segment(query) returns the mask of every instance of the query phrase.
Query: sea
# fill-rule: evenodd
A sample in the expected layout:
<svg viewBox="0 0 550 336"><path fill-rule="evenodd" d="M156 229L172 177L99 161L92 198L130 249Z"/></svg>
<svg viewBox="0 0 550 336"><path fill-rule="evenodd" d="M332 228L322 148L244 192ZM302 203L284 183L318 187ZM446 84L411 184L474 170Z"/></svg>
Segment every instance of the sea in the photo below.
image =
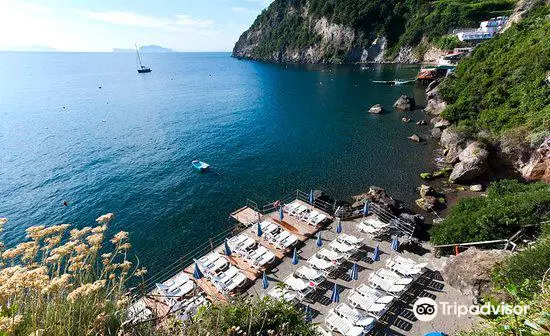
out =
<svg viewBox="0 0 550 336"><path fill-rule="evenodd" d="M392 104L402 94L414 96L420 108L425 102L424 88L413 85L392 86L371 81L414 78L419 67L407 65L371 65L366 68L356 65L311 66L279 65L233 59L229 53L176 53L142 54L143 63L152 68L152 73L138 74L133 53L40 53L0 52L0 216L9 218L1 238L9 248L25 239L25 229L32 225L69 223L76 227L95 225L94 219L108 211L117 214L107 233L128 230L138 261L152 272L160 270L218 233L233 226L228 214L252 200L260 205L272 202L296 190L322 190L338 200L347 200L374 185L385 188L390 195L412 205L420 183L419 174L433 167L430 142L414 143L407 139L411 134L428 134L427 127L400 121L407 114L414 121L428 118L421 110L410 113L393 111ZM195 158L211 164L211 171L202 174L190 165ZM383 115L373 115L366 111L378 102L388 110Z"/></svg>

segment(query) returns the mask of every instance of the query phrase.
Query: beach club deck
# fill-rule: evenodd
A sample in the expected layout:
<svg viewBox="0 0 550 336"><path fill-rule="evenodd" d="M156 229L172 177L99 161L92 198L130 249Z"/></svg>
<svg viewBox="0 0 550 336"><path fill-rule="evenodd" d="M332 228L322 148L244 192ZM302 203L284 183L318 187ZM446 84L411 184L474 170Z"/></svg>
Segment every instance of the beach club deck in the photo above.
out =
<svg viewBox="0 0 550 336"><path fill-rule="evenodd" d="M176 281L182 265L186 265L183 271L194 284L194 289L176 301L180 306L195 298L206 298L211 302L227 302L237 295L246 295L252 297L265 297L271 291L280 287L280 283L303 266L310 266L308 260L322 249L332 250L334 243L342 234L354 236L362 240L355 251L347 255L335 269L302 298L292 300L297 307L304 310L308 307L312 321L327 331L331 328L324 321L338 305L344 303L351 306L350 294L361 285L367 285L371 274L387 267L388 260L398 257L406 258L426 265L404 292L399 293L381 314L375 314L376 318L368 335L422 335L441 327L440 331L448 332L462 328L468 321L453 319L440 315L430 322L417 321L412 312L412 304L420 297L429 297L438 301L456 302L460 304L469 304L468 298L445 284L439 273L432 270L440 268L439 260L432 257L429 249L421 247L414 251L392 250L392 235L377 236L360 229L362 221L387 222L397 220L386 213L372 211L368 216L345 220L334 219L327 209L327 204L316 203L305 193L298 191L292 196L269 204L260 209L252 202L229 215L239 223L238 228L210 240L210 246L201 250L167 270L164 274L150 280L147 293L140 301L157 316L166 316L173 309L174 301L167 300L154 284L158 282L170 283ZM194 278L195 260L215 251L246 277L246 285L229 292L222 291L208 277ZM252 267L249 261L236 253L226 256L225 239L244 234L275 255L274 261L260 267ZM277 246L257 234L258 223L272 224L296 237L295 244L286 248L282 246ZM323 220L317 225L310 224L304 219L307 214L319 214ZM339 303L332 302L333 292L336 283L339 294ZM351 273L356 262L357 280L352 280ZM378 246L379 260L372 261L373 253ZM268 287L264 290L263 275L265 271ZM367 317L368 313L359 307L359 311ZM292 213L292 209L299 209L300 214ZM404 228L402 222L393 228ZM332 331L333 335L339 335L338 331ZM337 233L337 226L340 226L341 232ZM191 311L185 316L193 316Z"/></svg>

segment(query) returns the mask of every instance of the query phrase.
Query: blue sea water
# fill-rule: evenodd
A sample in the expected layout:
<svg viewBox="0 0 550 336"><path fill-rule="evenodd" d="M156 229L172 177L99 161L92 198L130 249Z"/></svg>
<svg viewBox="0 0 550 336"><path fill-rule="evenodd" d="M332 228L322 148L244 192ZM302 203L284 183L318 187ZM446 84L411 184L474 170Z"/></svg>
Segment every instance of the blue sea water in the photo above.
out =
<svg viewBox="0 0 550 336"><path fill-rule="evenodd" d="M361 70L359 66L283 66L232 59L228 53L189 53L143 54L143 62L154 70L148 74L137 74L133 54L129 53L0 53L0 217L9 217L2 239L9 246L21 241L28 226L40 224L71 223L77 226L92 225L97 216L112 211L118 216L110 230L128 230L141 263L156 271L230 225L227 214L244 205L247 198L262 204L276 199L296 189L322 189L340 200L364 191L371 185L383 186L394 197L411 202L420 183L418 174L430 166L430 143L415 144L405 138L413 133L426 134L427 128L400 122L404 113L393 111L391 106L400 94L414 95L419 103L423 102L423 90L412 85L395 87L370 81L415 77L418 67L386 65ZM190 161L197 157L211 164L213 172L202 174L192 169ZM372 115L366 112L374 103L382 103L389 111L382 115ZM425 117L421 111L408 113L415 121Z"/></svg>

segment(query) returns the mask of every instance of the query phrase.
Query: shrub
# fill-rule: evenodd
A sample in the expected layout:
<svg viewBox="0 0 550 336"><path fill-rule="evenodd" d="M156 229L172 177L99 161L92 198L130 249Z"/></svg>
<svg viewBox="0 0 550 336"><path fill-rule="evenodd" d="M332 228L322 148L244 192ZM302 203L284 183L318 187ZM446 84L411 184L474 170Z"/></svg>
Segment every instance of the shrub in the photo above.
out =
<svg viewBox="0 0 550 336"><path fill-rule="evenodd" d="M538 224L550 218L550 185L541 182L528 184L524 184L514 180L502 180L492 183L488 188L486 197L482 196L462 199L452 208L450 213L443 222L432 227L431 232L431 241L434 245L460 243L489 240L507 239L525 225Z"/></svg>
<svg viewBox="0 0 550 336"><path fill-rule="evenodd" d="M113 216L109 214L98 218L99 226L69 230L69 224L49 226L34 226L27 229L27 236L30 240L4 251L0 242L0 335L15 334L24 336L34 333L45 335L86 335L91 334L116 335L125 317L125 308L127 301L124 295L126 282L131 278L135 270L127 257L129 245L127 232L120 232L111 239L111 252L99 255L102 248L107 224Z"/></svg>

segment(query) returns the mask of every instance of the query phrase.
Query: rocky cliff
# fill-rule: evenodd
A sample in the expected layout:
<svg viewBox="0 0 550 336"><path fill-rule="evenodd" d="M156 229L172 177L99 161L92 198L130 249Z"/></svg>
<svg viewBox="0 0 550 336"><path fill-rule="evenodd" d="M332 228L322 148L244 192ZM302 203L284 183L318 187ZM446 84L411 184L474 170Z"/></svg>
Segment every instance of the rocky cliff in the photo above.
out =
<svg viewBox="0 0 550 336"><path fill-rule="evenodd" d="M275 0L255 21L251 27L241 35L233 50L233 56L238 58L253 59L275 62L310 63L329 63L384 62L415 63L421 61L426 50L432 50L429 46L437 45L440 38L453 28L478 25L480 18L510 9L510 0L466 0L459 2L451 0L443 0L436 2L415 0Z"/></svg>

